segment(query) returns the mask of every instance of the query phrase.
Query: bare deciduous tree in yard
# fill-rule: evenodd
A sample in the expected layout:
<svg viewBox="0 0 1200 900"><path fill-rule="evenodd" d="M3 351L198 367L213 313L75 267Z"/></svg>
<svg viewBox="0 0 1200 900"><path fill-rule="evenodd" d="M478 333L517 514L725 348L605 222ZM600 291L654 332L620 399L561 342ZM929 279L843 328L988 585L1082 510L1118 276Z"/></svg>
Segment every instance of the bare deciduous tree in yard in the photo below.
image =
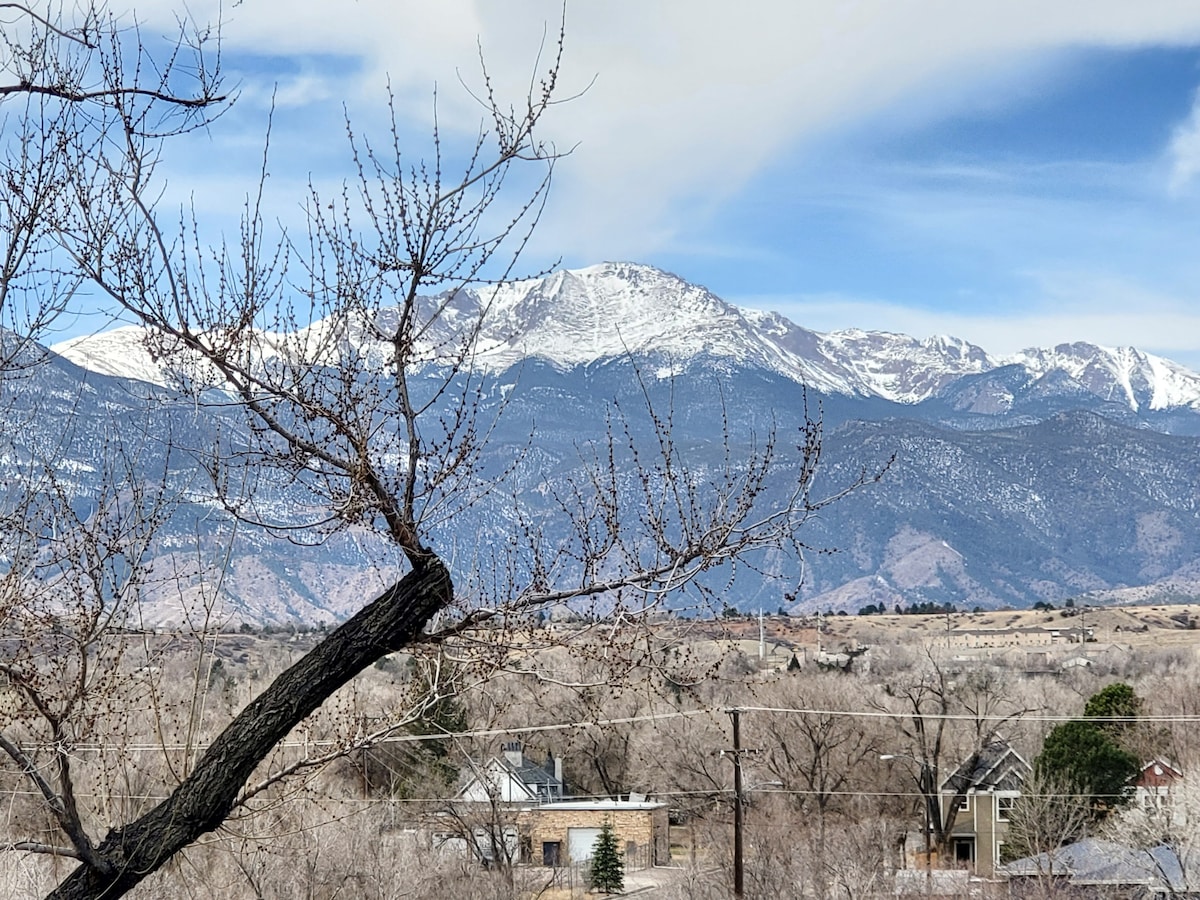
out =
<svg viewBox="0 0 1200 900"><path fill-rule="evenodd" d="M841 712L853 710L861 698L862 686L839 674L836 678L825 677L785 680L770 697L771 704L782 711L760 717L759 728L769 750L764 761L765 768L780 781L784 791L796 791L794 802L810 822L815 811L812 860L814 892L819 899L828 896L827 886L835 881L828 867L832 862L828 850L831 819L839 812L850 812L846 798L862 788L864 771L870 772L887 743L869 724Z"/></svg>
<svg viewBox="0 0 1200 900"><path fill-rule="evenodd" d="M1044 874L1049 879L1062 874L1052 871L1053 858L1052 851L1084 836L1090 823L1088 804L1067 782L1036 769L1025 785L1010 814L1009 834L1004 849L1008 858L1036 857L1040 854L1052 854L1045 857L1047 870Z"/></svg>
<svg viewBox="0 0 1200 900"><path fill-rule="evenodd" d="M7 425L2 440L10 475L0 492L0 549L4 562L0 620L3 624L4 719L0 725L0 746L41 806L19 817L6 848L110 868L97 848L94 821L109 815L115 769L104 764L81 780L79 772L90 767L79 745L115 739L112 726L137 714L140 688L128 689L130 643L111 638L138 623L138 600L151 574L145 566L156 531L173 507L164 479L155 483L149 466L164 456L146 450L145 422L109 405L107 422L81 417L47 423L43 381L33 384L40 368L57 371L40 345L63 315L74 316L83 274L61 252L61 227L70 210L86 202L105 206L77 165L84 156L100 166L131 137L149 144L209 123L224 106L214 35L181 19L179 35L157 54L130 23L121 24L103 7L58 8L6 3L0 9L0 110L3 132L0 184L0 397ZM87 434L89 456L73 461L91 472L94 488L81 495L76 470L62 464L62 456L78 435ZM61 404L78 412L87 402L82 389Z"/></svg>
<svg viewBox="0 0 1200 900"><path fill-rule="evenodd" d="M79 25L46 20L17 6L18 27L4 26L13 83L1 95L26 101L19 136L9 147L24 177L39 185L43 161L54 175L42 201L10 185L7 213L29 236L9 245L2 295L7 317L30 335L71 305L75 285L86 281L147 329L150 348L188 382L216 386L222 407L242 415L238 443L221 443L203 460L226 508L237 519L305 544L350 527L375 531L396 548L396 580L247 704L181 777L168 798L128 821L97 829L74 809L72 774L63 763L50 784L12 739L4 747L37 786L66 841L21 843L21 849L70 857L80 864L53 892L57 898L121 896L271 785L391 734L396 720L350 738L332 750L263 770L278 742L365 667L400 648L433 657L445 651L482 661L504 661L510 629L527 628L532 614L550 604L598 602L613 622L632 621L713 568L760 551L801 552L799 528L824 503L810 494L822 442L819 424L807 421L797 442L768 434L753 452L735 456L727 437L723 463L694 478L672 436L672 419L647 396L648 443L638 440L632 412L616 408L600 433L581 443L582 475L548 498L564 536L550 542L544 522L518 512L490 534L458 586L453 581L446 525L460 527L497 494L516 493L520 457L498 466L488 456L489 439L503 407L484 404L489 382L471 366L498 287L512 279L519 255L540 217L560 151L539 138L541 122L557 102L562 33L529 94L511 108L495 97L485 67L477 94L484 118L476 143L453 153L435 131L431 159L411 160L401 151L398 126L378 145L347 127L354 178L331 197L313 187L306 201L308 233L273 235L261 211L262 193L249 201L238 241L206 248L195 222L156 207L155 165L164 137L206 119L221 101L203 30L186 30L158 67L153 85L123 80L123 62L145 50L131 34L86 10ZM286 483L305 500L276 518L253 504L255 483ZM186 55L197 93L176 91L179 62ZM47 63L44 72L23 70L24 50ZM788 473L785 489L766 485L779 464ZM56 713L38 710L52 727Z"/></svg>
<svg viewBox="0 0 1200 900"><path fill-rule="evenodd" d="M952 672L945 661L926 645L920 664L885 687L886 698L880 707L890 713L902 737L900 746L885 755L903 757L911 765L930 830L929 837L932 847L944 855L949 849L949 840L956 820L965 803L969 784L960 778L957 788L944 805L939 796L943 781L956 770L973 771L986 749L1005 724L1019 719L1025 712L1009 699L1003 680L984 669L962 676Z"/></svg>

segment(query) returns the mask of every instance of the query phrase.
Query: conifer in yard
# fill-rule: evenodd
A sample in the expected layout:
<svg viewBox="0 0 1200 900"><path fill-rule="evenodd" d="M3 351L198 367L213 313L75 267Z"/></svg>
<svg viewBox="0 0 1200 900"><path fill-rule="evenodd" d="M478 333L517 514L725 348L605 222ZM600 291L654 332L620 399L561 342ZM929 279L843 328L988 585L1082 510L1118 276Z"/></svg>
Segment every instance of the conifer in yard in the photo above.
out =
<svg viewBox="0 0 1200 900"><path fill-rule="evenodd" d="M605 823L595 845L591 863L590 875L593 889L607 893L618 893L623 890L624 862L618 850L617 839L611 824Z"/></svg>

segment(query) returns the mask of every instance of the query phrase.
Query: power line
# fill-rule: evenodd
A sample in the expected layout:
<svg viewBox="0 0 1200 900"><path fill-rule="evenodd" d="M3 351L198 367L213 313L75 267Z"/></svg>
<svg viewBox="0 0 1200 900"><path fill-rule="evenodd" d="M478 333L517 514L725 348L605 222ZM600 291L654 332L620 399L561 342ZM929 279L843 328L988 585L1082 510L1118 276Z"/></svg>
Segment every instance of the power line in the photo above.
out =
<svg viewBox="0 0 1200 900"><path fill-rule="evenodd" d="M1200 714L1145 715L1106 717L1056 714L1058 715L1010 714L1006 716L983 716L960 713L945 713L873 710L863 711L752 706L738 705L742 711L778 714L795 714L822 715L859 718L890 719L912 719L917 718L934 721L980 721L995 720L1063 723L1071 721L1082 721L1099 724L1176 723L1200 724Z"/></svg>
<svg viewBox="0 0 1200 900"><path fill-rule="evenodd" d="M1082 721L1098 724L1200 724L1200 714L1140 715L1133 717L1085 717L1077 715L1022 714L1007 716L980 716L957 713L916 713L908 711L854 710L753 706L737 705L741 711L777 715L802 715L865 719L948 721L989 721L1059 723ZM706 716L715 719L731 707L722 706L599 719L424 734L394 734L372 740L369 745L397 743L407 744L431 741L512 736L634 724ZM72 753L142 753L203 752L208 744L124 744L78 743L69 746ZM327 739L282 740L275 748L331 750L343 745L349 752L363 747L356 741ZM29 748L45 750L58 745L32 743Z"/></svg>
<svg viewBox="0 0 1200 900"><path fill-rule="evenodd" d="M724 709L714 707L604 719L597 719L536 725L481 729L457 732L438 732L427 734L402 734L390 735L371 741L371 745L394 743L414 743L475 738L498 737L621 725L702 716L716 716ZM141 744L109 745L94 743L70 744L70 752L94 753L201 752L207 749L207 744ZM347 750L361 749L360 745L352 741L329 739L283 740L274 747L291 749L305 748L330 750L343 745ZM28 745L38 749L51 749L55 744Z"/></svg>
<svg viewBox="0 0 1200 900"><path fill-rule="evenodd" d="M796 788L754 788L747 792L748 797L763 795L786 797L843 797L914 800L923 798L923 794L915 790L886 791L878 790L824 790ZM308 796L294 796L287 798L288 802L339 803L364 806L469 803L475 801L462 801L452 797L357 797L321 794ZM656 790L645 793L648 798L721 798L728 799L732 792L727 787L689 790ZM154 801L165 800L169 794L94 792L75 792L76 797L92 799ZM1021 797L1036 800L1060 799L1085 801L1098 797L1116 798L1123 795L1114 794L1102 795L1075 793L1021 793ZM40 792L29 789L0 789L0 796L43 796ZM612 800L612 797L601 795L582 795L564 798L564 802L578 802L590 800ZM279 798L272 798L271 803L277 803Z"/></svg>

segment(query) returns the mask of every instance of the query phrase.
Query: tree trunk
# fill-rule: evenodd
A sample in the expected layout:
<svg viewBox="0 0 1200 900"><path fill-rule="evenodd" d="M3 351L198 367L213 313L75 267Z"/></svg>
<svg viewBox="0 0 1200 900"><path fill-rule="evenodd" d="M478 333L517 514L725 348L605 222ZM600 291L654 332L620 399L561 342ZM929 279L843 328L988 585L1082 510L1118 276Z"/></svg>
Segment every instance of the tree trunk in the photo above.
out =
<svg viewBox="0 0 1200 900"><path fill-rule="evenodd" d="M164 802L133 822L110 831L95 851L104 866L81 865L48 897L54 900L120 897L199 836L218 827L227 818L247 780L273 747L342 685L382 656L411 644L434 613L451 602L453 591L450 574L439 558L430 556L285 671L237 716L208 749L192 772Z"/></svg>

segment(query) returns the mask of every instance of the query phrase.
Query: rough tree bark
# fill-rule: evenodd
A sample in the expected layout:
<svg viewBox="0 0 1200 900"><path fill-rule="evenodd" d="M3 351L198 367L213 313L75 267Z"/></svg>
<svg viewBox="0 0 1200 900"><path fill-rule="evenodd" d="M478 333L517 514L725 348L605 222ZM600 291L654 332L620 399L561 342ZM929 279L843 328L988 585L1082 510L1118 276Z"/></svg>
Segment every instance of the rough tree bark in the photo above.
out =
<svg viewBox="0 0 1200 900"><path fill-rule="evenodd" d="M179 850L224 822L253 771L281 739L339 688L380 657L413 643L432 616L451 602L453 590L449 572L441 561L431 555L278 677L272 685L245 708L211 745L194 770L167 799L139 819L111 831L95 849L96 864L83 864L49 896L58 900L117 897L131 889Z"/></svg>

